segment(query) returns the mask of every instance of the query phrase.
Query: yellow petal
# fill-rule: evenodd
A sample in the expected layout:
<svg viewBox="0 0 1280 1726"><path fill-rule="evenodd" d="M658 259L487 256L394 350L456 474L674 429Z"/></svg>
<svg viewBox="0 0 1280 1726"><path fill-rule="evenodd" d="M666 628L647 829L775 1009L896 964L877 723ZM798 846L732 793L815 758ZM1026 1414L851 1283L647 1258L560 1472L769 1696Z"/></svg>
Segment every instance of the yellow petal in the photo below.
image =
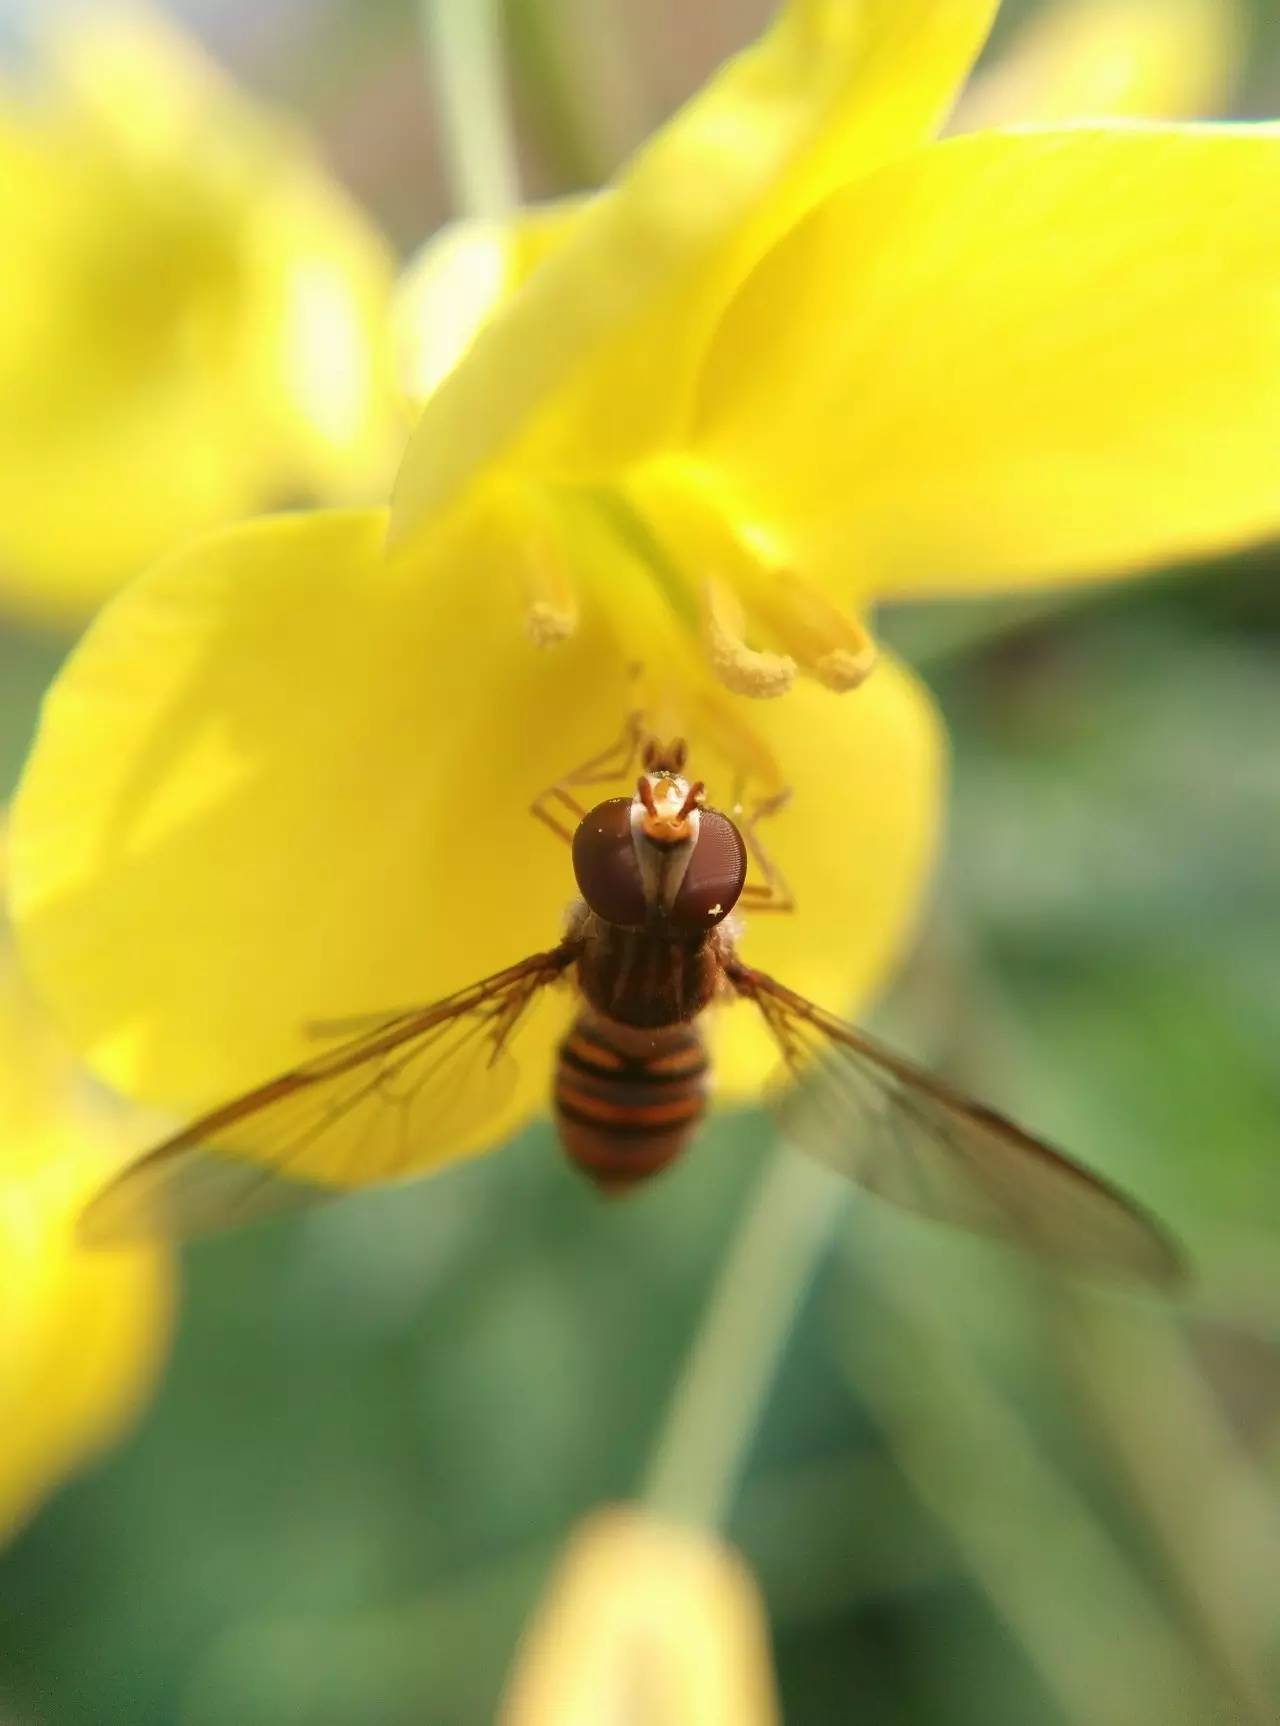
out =
<svg viewBox="0 0 1280 1726"><path fill-rule="evenodd" d="M397 376L402 393L419 408L471 349L477 336L545 258L560 248L590 200L583 197L570 197L519 210L507 220L485 217L452 222L432 237L409 263L398 284L394 309Z"/></svg>
<svg viewBox="0 0 1280 1726"><path fill-rule="evenodd" d="M1243 58L1246 20L1235 0L1052 0L1028 24L990 69L973 80L957 109L952 128L958 132L1014 122L1046 123L1094 118L1182 119L1226 112Z"/></svg>
<svg viewBox="0 0 1280 1726"><path fill-rule="evenodd" d="M1275 454L1280 438L1280 256L1280 135L1272 128L1168 128L973 135L934 147L831 199L775 248L730 308L705 367L695 443L701 455L804 573L823 577L837 593L948 591L1096 577L1236 545L1280 526Z"/></svg>
<svg viewBox="0 0 1280 1726"><path fill-rule="evenodd" d="M12 102L0 121L0 218L10 263L0 321L0 596L37 615L75 618L138 566L195 530L299 492L342 498L384 495L397 436L386 316L391 292L391 260L382 240L291 131L250 107L191 46L147 12L80 14L54 37L44 101Z"/></svg>
<svg viewBox="0 0 1280 1726"><path fill-rule="evenodd" d="M243 265L251 285L244 298L243 368L252 391L251 407L265 449L253 478L252 504L299 493L335 503L383 500L407 429L394 395L394 354L389 323L393 279L391 251L350 198L300 148L278 177L270 196L257 200L242 232Z"/></svg>
<svg viewBox="0 0 1280 1726"><path fill-rule="evenodd" d="M77 1245L74 1228L91 1186L78 1178L78 1203L45 1210L39 1198L0 1176L0 1295L6 1307L0 1329L0 1413L6 1436L0 1459L0 1542L27 1518L56 1485L121 1435L153 1386L168 1342L172 1301L171 1271L165 1252L149 1247L92 1252ZM53 1167L86 1163L83 1138L77 1145L42 1143L40 1154Z"/></svg>
<svg viewBox="0 0 1280 1726"><path fill-rule="evenodd" d="M84 1251L74 1239L79 1210L95 1187L120 1165L124 1149L121 1123L105 1101L88 1087L21 980L0 932L0 1430L0 1542L8 1537L62 1479L117 1437L134 1416L154 1381L168 1339L172 1302L169 1255L152 1247L97 1253Z"/></svg>
<svg viewBox="0 0 1280 1726"><path fill-rule="evenodd" d="M231 83L193 39L185 36L162 10L141 0L106 0L87 9L50 8L40 33L40 52L60 101L84 117L129 155L161 160L205 131L211 119L227 118L227 106L240 101ZM240 116L242 123L249 117L246 102Z"/></svg>
<svg viewBox="0 0 1280 1726"><path fill-rule="evenodd" d="M644 148L610 190L583 209L568 238L476 340L466 364L455 369L428 402L405 456L394 497L394 537L406 543L487 464L527 437L544 440L539 459L565 470L594 471L644 447L683 415L692 371L715 317L735 285L774 238L832 186L912 147L940 122L988 29L995 0L789 0L759 44L733 60Z"/></svg>
<svg viewBox="0 0 1280 1726"><path fill-rule="evenodd" d="M522 636L516 604L504 616L478 580L422 581L417 595L390 588L382 558L382 512L283 517L212 536L135 583L96 623L50 697L33 768L14 811L12 846L17 916L34 977L69 1008L70 1030L103 1070L130 1088L182 1103L209 1102L303 1056L305 1022L430 999L555 940L564 860L528 826L505 852L489 814L506 815L526 739L504 735L500 689L527 659L550 706L559 656L540 656ZM68 775L81 781L84 797L67 802ZM456 882L474 882L461 917ZM537 787L514 792L517 815Z"/></svg>
<svg viewBox="0 0 1280 1726"><path fill-rule="evenodd" d="M601 1726L609 1720L649 1726L775 1726L778 1716L763 1605L753 1580L738 1555L711 1536L666 1524L636 1510L614 1509L598 1514L575 1535L524 1638L499 1716L499 1726Z"/></svg>
<svg viewBox="0 0 1280 1726"><path fill-rule="evenodd" d="M751 722L783 765L794 792L788 806L759 827L759 835L796 899L794 914L744 913L740 956L838 1014L853 1015L864 1008L910 940L937 846L946 750L940 720L928 692L899 664L886 656L859 690L842 696L805 681L780 700L752 706ZM727 1102L753 1100L778 1066L776 1048L754 1011L745 1003L717 1011L712 1020L717 1097Z"/></svg>

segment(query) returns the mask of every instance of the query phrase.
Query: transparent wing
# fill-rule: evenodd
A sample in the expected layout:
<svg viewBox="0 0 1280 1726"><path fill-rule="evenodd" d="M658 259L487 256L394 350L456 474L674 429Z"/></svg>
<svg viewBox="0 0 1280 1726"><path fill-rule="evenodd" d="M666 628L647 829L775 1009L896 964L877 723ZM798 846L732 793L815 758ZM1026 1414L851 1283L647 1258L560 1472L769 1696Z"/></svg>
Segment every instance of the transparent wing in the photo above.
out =
<svg viewBox="0 0 1280 1726"><path fill-rule="evenodd" d="M565 942L431 1005L398 1015L203 1116L126 1168L89 1206L80 1225L84 1239L104 1242L155 1234L178 1237L213 1231L337 1196L344 1191L424 1173L443 1158L476 1148L511 1096L517 1072L507 1050L532 1003L577 958L577 943Z"/></svg>
<svg viewBox="0 0 1280 1726"><path fill-rule="evenodd" d="M1178 1247L1128 1197L994 1110L967 1097L760 972L734 962L725 969L738 994L756 1004L777 1041L792 1082L778 1100L777 1110L784 1136L873 1193L911 1211L1014 1242L1060 1264L1169 1286L1185 1277L1186 1266Z"/></svg>

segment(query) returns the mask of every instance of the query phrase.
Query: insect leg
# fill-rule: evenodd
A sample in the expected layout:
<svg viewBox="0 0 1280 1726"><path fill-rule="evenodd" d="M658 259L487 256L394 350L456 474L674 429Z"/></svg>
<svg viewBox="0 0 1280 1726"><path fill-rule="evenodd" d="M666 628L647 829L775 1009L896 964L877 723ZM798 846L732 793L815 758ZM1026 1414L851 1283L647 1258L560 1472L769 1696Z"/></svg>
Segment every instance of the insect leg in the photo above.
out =
<svg viewBox="0 0 1280 1726"><path fill-rule="evenodd" d="M760 882L747 881L738 900L744 911L791 913L795 908L794 896L780 869L759 838L757 824L777 813L789 802L792 793L789 785L756 804L748 814L738 822L750 860L763 878Z"/></svg>
<svg viewBox="0 0 1280 1726"><path fill-rule="evenodd" d="M635 709L627 715L620 735L604 749L596 753L539 794L530 805L530 813L566 843L572 842L574 828L587 812L573 794L574 789L611 782L626 777L639 750L644 730L644 713Z"/></svg>

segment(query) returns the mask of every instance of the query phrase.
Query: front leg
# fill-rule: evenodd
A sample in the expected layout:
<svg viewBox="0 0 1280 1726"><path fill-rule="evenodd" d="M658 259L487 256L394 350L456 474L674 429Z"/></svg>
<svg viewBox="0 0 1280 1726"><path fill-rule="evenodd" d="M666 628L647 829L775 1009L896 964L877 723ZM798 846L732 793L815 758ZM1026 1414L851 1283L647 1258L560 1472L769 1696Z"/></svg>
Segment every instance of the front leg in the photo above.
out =
<svg viewBox="0 0 1280 1726"><path fill-rule="evenodd" d="M644 713L636 709L627 715L620 735L604 749L589 758L539 794L530 805L530 813L566 843L571 843L574 831L587 812L573 794L575 789L617 781L627 776L639 752L644 732Z"/></svg>
<svg viewBox="0 0 1280 1726"><path fill-rule="evenodd" d="M759 838L756 825L782 810L790 800L793 791L788 785L755 805L749 814L738 822L750 861L764 879L745 883L738 903L744 911L792 913L795 909L794 896L780 869Z"/></svg>

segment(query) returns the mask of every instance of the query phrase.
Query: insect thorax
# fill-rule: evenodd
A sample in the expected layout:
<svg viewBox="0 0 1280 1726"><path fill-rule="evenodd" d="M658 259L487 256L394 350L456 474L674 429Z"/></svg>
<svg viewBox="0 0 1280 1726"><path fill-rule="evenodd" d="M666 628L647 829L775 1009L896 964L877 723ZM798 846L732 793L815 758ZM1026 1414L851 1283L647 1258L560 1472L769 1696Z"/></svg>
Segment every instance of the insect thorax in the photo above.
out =
<svg viewBox="0 0 1280 1726"><path fill-rule="evenodd" d="M717 930L681 936L662 929L620 927L587 912L583 923L584 948L578 963L578 981L585 999L596 1012L621 1025L644 1029L677 1024L695 1018L716 995L720 976Z"/></svg>

